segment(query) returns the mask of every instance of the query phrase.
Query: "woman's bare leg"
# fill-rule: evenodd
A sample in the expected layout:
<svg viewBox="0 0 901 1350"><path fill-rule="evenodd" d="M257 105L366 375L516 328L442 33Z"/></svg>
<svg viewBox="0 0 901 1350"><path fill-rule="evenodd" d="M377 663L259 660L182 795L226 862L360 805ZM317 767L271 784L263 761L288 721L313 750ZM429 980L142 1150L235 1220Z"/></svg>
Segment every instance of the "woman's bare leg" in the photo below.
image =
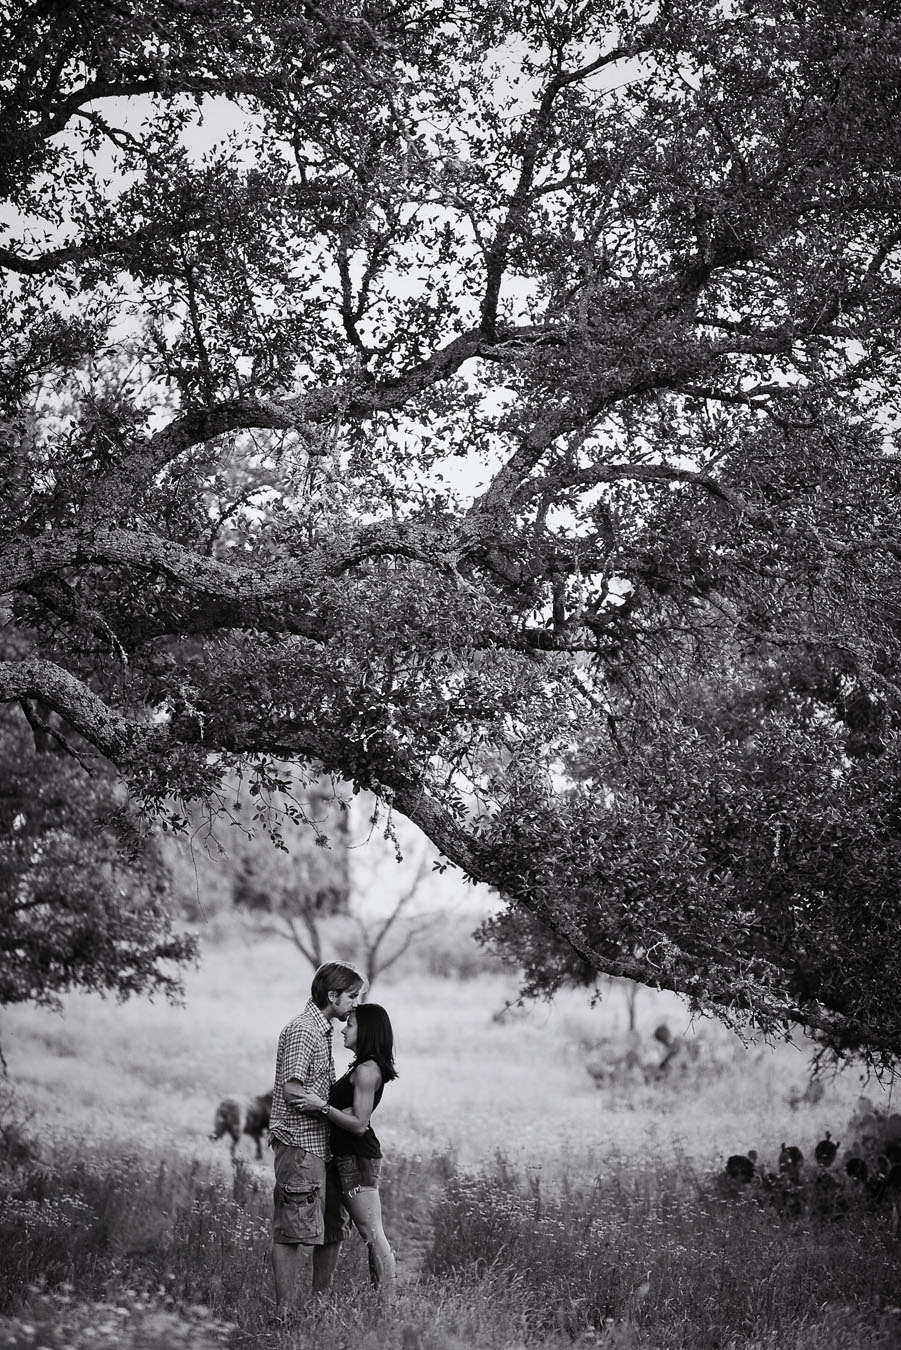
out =
<svg viewBox="0 0 901 1350"><path fill-rule="evenodd" d="M344 1202L354 1224L369 1249L371 1277L387 1302L393 1297L396 1284L396 1264L394 1255L383 1229L380 1198L377 1187L361 1187L349 1195L345 1193Z"/></svg>

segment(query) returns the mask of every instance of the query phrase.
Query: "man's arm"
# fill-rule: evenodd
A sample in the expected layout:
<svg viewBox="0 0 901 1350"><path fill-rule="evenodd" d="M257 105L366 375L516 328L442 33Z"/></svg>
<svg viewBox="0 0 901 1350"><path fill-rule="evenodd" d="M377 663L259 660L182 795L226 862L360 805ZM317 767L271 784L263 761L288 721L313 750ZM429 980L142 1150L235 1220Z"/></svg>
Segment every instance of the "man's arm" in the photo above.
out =
<svg viewBox="0 0 901 1350"><path fill-rule="evenodd" d="M287 1107L295 1107L302 1110L302 1105L298 1099L299 1095L306 1091L303 1083L298 1077L291 1077L282 1084L282 1089Z"/></svg>
<svg viewBox="0 0 901 1350"><path fill-rule="evenodd" d="M297 1099L300 1092L304 1091L304 1085L309 1080L312 1063L316 1047L316 1040L312 1032L306 1028L301 1028L296 1032L286 1049L284 1064L285 1079L281 1084L286 1106L295 1109L301 1109Z"/></svg>

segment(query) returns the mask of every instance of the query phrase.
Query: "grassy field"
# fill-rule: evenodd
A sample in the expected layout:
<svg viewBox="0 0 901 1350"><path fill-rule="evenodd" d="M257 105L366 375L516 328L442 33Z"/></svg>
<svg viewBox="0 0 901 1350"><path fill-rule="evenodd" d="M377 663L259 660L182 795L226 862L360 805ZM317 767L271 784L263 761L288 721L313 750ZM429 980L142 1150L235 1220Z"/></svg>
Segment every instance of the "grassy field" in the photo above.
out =
<svg viewBox="0 0 901 1350"><path fill-rule="evenodd" d="M663 1079L615 1067L629 1043L624 992L613 988L597 1008L584 993L501 1013L515 994L515 981L487 973L463 983L412 973L377 986L371 997L389 1008L396 1031L399 1078L386 1092L376 1123L388 1159L383 1203L403 1282L393 1316L380 1316L366 1286L360 1243L350 1243L336 1300L292 1334L267 1329L270 1164L243 1138L234 1170L224 1143L208 1140L215 1106L223 1096L249 1097L270 1087L277 1031L305 1001L311 974L287 943L233 939L207 949L181 1007L69 997L62 1017L26 1007L7 1011L0 1027L14 1098L7 1093L0 1266L13 1275L0 1322L0 1348L246 1344L397 1347L406 1350L565 1344L735 1350L820 1350L901 1345L901 1278L890 1207L852 1197L813 1167L813 1148L827 1130L844 1145L862 1092L882 1119L895 1109L891 1091L848 1071L828 1082L819 1100L792 1105L808 1083L804 1046L746 1047L713 1023L690 1027L678 1003L647 990L639 994L633 1049L650 1064L662 1053L651 1032L662 1021L700 1046L697 1061ZM806 1157L804 1184L778 1209L736 1193L721 1178L725 1156L756 1147L763 1166L775 1171L782 1142L799 1145Z"/></svg>

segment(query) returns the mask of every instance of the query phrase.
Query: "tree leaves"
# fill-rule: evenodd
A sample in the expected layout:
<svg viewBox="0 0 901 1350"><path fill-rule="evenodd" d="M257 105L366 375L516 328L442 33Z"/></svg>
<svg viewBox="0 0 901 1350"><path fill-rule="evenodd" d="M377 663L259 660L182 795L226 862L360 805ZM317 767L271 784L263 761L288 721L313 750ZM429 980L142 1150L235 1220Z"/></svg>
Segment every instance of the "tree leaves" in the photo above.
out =
<svg viewBox="0 0 901 1350"><path fill-rule="evenodd" d="M877 957L885 904L871 878L894 870L867 828L866 774L892 762L898 707L897 468L899 263L899 23L889 6L672 3L651 17L640 5L495 4L458 7L145 6L136 14L81 4L40 14L22 3L0 21L13 60L0 82L9 227L0 245L5 486L0 493L0 568L4 599L0 699L41 700L58 743L104 754L148 814L187 816L177 799L217 801L240 763L315 763L384 795L425 829L449 861L500 890L527 925L497 928L540 986L568 969L621 972L679 989L725 1016L771 1027L807 1021L836 1049L889 1054L901 1041L875 980L850 1003L827 953L857 943L881 983L891 972ZM845 905L848 850L858 853L865 926L858 932Z"/></svg>

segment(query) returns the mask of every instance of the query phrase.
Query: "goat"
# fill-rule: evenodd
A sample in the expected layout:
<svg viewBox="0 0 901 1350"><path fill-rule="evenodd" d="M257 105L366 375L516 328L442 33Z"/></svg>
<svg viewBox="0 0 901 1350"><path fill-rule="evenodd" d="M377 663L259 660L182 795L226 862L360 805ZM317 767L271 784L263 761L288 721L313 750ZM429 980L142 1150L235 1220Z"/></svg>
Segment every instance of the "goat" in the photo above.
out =
<svg viewBox="0 0 901 1350"><path fill-rule="evenodd" d="M241 1110L239 1102L233 1098L225 1098L217 1106L214 1118L213 1131L209 1138L215 1141L227 1134L232 1138L231 1153L233 1158L240 1138L241 1124Z"/></svg>
<svg viewBox="0 0 901 1350"><path fill-rule="evenodd" d="M211 1140L217 1140L224 1135L231 1136L231 1152L233 1160L242 1133L253 1139L256 1147L256 1158L262 1159L261 1137L268 1131L272 1099L272 1091L249 1099L244 1109L244 1122L242 1131L242 1105L236 1098L224 1098L217 1107L214 1118L213 1133L209 1136Z"/></svg>
<svg viewBox="0 0 901 1350"><path fill-rule="evenodd" d="M257 1159L262 1159L261 1137L268 1130L273 1096L272 1090L264 1094L255 1097L247 1104L243 1133L251 1137L255 1142Z"/></svg>

